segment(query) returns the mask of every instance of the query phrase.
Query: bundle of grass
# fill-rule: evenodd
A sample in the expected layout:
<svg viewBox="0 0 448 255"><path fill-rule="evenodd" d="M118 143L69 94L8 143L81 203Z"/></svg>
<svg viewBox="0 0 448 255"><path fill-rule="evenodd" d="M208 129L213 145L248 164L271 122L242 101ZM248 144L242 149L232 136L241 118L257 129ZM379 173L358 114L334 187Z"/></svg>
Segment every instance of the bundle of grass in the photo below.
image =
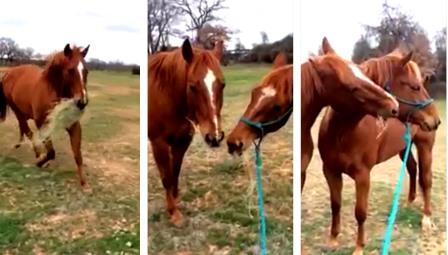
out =
<svg viewBox="0 0 448 255"><path fill-rule="evenodd" d="M77 121L81 118L84 111L77 107L75 99L63 99L57 104L55 106L48 115L46 121L42 127L33 136L33 142L38 148L42 148L43 142L50 138L53 133L58 130L64 130L70 127Z"/></svg>

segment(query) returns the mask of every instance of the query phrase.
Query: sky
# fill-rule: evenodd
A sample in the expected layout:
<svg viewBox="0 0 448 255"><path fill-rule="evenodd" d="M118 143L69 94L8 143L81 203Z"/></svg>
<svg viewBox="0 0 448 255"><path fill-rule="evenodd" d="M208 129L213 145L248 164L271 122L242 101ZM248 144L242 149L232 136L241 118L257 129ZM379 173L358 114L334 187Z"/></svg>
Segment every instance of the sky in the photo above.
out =
<svg viewBox="0 0 448 255"><path fill-rule="evenodd" d="M83 46L91 44L87 58L96 58L106 61L119 61L129 64L138 64L142 55L147 53L141 49L141 31L146 28L144 22L147 18L137 15L146 5L145 1L137 0L116 1L104 0L79 0L75 1L61 0L14 0L3 3L1 7L2 11L0 17L0 37L10 37L19 44L21 48L30 47L37 52L45 55L53 52L62 50L67 43Z"/></svg>
<svg viewBox="0 0 448 255"><path fill-rule="evenodd" d="M232 40L227 43L227 49L233 49L238 37L246 48L252 48L253 43L261 43L261 32L263 31L267 33L270 43L281 39L288 35L293 33L293 0L226 0L224 5L228 8L218 11L217 15L222 19L216 23L221 24L226 26L233 30L239 30L239 33L232 35ZM172 38L170 42L173 46L177 46L182 43L182 39L176 39Z"/></svg>
<svg viewBox="0 0 448 255"><path fill-rule="evenodd" d="M356 42L364 32L363 25L378 25L381 19L382 7L383 0L341 0L337 1L333 0L308 0L304 1L300 1L299 11L300 19L300 34L294 37L299 40L300 56L300 63L305 62L310 52L316 53L320 46L324 36L327 36L330 43L338 54L347 59L351 59L353 47ZM431 41L438 31L447 25L446 8L446 0L421 0L417 1L405 0L388 0L390 5L399 7L405 13L412 15L414 18L425 30Z"/></svg>

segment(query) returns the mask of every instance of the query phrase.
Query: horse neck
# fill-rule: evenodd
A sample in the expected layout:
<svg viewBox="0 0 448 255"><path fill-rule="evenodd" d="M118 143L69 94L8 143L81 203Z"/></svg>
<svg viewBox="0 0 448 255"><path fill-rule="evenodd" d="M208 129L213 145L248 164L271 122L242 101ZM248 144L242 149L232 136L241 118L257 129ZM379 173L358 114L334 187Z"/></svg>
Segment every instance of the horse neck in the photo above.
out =
<svg viewBox="0 0 448 255"><path fill-rule="evenodd" d="M51 65L49 66L48 66L44 69L42 74L46 81L49 90L53 90L56 93L57 97L63 97L64 93L63 89L66 88L70 88L71 84L67 81L63 79L63 69L58 66Z"/></svg>
<svg viewBox="0 0 448 255"><path fill-rule="evenodd" d="M321 84L318 76L312 75L307 69L311 68L310 63L306 63L301 66L302 71L301 94L301 109L302 117L301 115L302 128L302 132L306 132L307 130L311 128L320 112L327 104L323 96L318 88ZM305 69L309 72L304 72Z"/></svg>

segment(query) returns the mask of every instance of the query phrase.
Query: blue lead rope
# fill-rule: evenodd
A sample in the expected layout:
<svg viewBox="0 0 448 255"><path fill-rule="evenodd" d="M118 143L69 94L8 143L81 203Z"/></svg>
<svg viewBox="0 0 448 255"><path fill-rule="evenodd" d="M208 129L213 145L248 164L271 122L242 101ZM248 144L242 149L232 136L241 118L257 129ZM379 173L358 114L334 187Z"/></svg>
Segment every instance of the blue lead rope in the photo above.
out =
<svg viewBox="0 0 448 255"><path fill-rule="evenodd" d="M255 152L256 174L257 193L258 199L259 224L260 252L261 255L266 255L267 251L266 222L264 208L264 199L262 181L262 160L260 147L263 138L266 133L265 129L272 125L275 125L283 121L286 121L289 117L293 110L292 104L283 114L276 119L272 121L263 122L259 122L253 121L245 117L241 117L240 121L251 127L260 131L260 136L258 141L254 142Z"/></svg>
<svg viewBox="0 0 448 255"><path fill-rule="evenodd" d="M258 200L259 223L260 250L262 255L266 255L267 254L266 239L266 224L264 208L264 200L262 180L262 159L260 149L260 143L256 144L255 145L255 151L256 173L257 190Z"/></svg>
<svg viewBox="0 0 448 255"><path fill-rule="evenodd" d="M403 137L405 141L406 145L405 153L402 165L400 170L399 177L396 187L394 192L392 205L390 213L388 219L386 231L384 237L382 251L382 255L387 255L390 247L393 229L394 224L398 212L399 200L403 182L405 174L406 165L409 156L412 143L411 134L411 125L408 121L406 124L406 129L405 133Z"/></svg>

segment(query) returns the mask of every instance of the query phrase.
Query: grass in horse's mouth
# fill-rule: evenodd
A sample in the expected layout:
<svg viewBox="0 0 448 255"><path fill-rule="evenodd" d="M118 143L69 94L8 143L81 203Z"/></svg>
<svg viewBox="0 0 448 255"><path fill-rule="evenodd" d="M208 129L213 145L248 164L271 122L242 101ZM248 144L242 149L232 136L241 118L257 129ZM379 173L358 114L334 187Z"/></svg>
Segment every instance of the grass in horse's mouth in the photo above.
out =
<svg viewBox="0 0 448 255"><path fill-rule="evenodd" d="M382 134L383 134L387 127L387 123L382 116L377 116L376 124L378 128L379 130L380 128L380 131L376 137L377 140Z"/></svg>
<svg viewBox="0 0 448 255"><path fill-rule="evenodd" d="M74 99L64 99L54 106L54 107L49 113L46 120L45 124L40 128L37 134L33 136L33 141L36 145L40 145L53 134L56 130L63 129L67 129L80 119L84 111L78 108Z"/></svg>

